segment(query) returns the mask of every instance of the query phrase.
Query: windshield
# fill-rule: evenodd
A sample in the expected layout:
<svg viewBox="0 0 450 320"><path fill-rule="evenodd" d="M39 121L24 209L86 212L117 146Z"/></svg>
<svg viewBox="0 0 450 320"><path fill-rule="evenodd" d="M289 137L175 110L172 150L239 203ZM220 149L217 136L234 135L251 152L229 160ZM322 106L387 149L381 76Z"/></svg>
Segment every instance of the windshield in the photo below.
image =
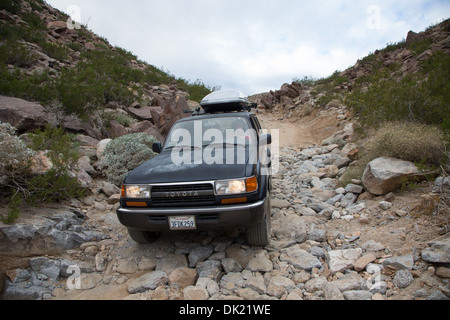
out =
<svg viewBox="0 0 450 320"><path fill-rule="evenodd" d="M219 117L221 118L195 119L191 121L184 121L176 124L172 129L166 141L165 150L172 149L175 147L192 148L199 148L212 145L239 145L244 146L256 141L256 132L250 126L246 118L242 117Z"/></svg>

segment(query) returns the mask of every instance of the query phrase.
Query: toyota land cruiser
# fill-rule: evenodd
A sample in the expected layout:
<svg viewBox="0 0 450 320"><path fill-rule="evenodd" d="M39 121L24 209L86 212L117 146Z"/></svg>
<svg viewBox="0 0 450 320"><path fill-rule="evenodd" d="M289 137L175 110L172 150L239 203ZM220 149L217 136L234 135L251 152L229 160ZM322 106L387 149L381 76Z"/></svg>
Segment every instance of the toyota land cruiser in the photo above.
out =
<svg viewBox="0 0 450 320"><path fill-rule="evenodd" d="M186 230L224 230L232 228L245 228L248 242L253 245L268 245L270 237L271 217L270 211L271 167L270 154L271 134L264 134L256 115L250 112L252 106L240 91L225 90L212 93L204 98L200 104L202 108L194 112L191 117L180 120L173 125L164 144L158 143L153 144L153 151L160 154L129 173L123 184L120 205L116 212L120 222L127 227L130 238L139 243L149 243L155 241L160 232L176 232Z"/></svg>

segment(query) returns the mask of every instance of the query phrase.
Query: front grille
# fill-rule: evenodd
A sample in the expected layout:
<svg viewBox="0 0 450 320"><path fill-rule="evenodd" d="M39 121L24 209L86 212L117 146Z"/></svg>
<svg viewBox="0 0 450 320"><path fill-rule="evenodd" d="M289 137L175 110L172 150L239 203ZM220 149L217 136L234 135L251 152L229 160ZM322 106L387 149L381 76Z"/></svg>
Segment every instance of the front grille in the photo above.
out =
<svg viewBox="0 0 450 320"><path fill-rule="evenodd" d="M155 206L173 206L196 205L207 205L214 204L215 199L213 185L212 183L203 183L201 184L188 184L184 185L182 184L158 186L153 186L151 189L151 194L152 204Z"/></svg>

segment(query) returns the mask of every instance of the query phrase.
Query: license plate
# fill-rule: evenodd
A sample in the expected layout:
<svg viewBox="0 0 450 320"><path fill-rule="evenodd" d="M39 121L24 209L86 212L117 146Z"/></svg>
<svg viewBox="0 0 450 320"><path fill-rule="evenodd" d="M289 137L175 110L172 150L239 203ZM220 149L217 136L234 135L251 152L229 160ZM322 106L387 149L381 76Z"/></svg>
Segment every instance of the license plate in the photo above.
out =
<svg viewBox="0 0 450 320"><path fill-rule="evenodd" d="M195 217L193 216L188 216L186 217L169 217L169 222L170 230L194 230L197 228L196 225Z"/></svg>

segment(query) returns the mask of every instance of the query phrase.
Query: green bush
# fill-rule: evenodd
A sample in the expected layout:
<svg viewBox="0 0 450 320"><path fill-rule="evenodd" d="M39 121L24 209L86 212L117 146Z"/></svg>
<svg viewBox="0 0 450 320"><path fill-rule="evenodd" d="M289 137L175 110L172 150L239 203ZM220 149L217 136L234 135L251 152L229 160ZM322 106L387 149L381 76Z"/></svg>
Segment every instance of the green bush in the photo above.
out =
<svg viewBox="0 0 450 320"><path fill-rule="evenodd" d="M28 134L29 138L31 141L31 148L35 151L48 151L47 154L58 173L65 173L73 169L79 158L78 148L78 144L73 141L72 136L65 134L64 129L59 127L52 127L48 125L43 129Z"/></svg>
<svg viewBox="0 0 450 320"><path fill-rule="evenodd" d="M24 202L31 205L47 202L59 202L63 200L84 195L84 190L70 171L76 163L79 157L77 150L77 146L69 135L65 134L61 128L52 128L48 126L42 130L38 130L28 136L30 143L30 148L15 135L15 128L7 124L0 124L0 156L3 160L0 164L0 189L1 199L7 200L10 211L6 217L0 217L6 223L13 223L20 214L20 205ZM42 175L31 175L31 168L38 151L48 151L47 155L54 166Z"/></svg>
<svg viewBox="0 0 450 320"><path fill-rule="evenodd" d="M32 163L31 159L35 155L34 151L27 147L25 143L16 136L16 128L7 123L0 123L0 157L3 161L0 161L0 186L9 188L16 187L18 182L19 184L24 176L29 169Z"/></svg>
<svg viewBox="0 0 450 320"><path fill-rule="evenodd" d="M421 69L418 73L409 75L399 80L393 79L388 69L378 69L363 81L370 84L365 91L362 87L362 79L359 83L360 87L355 87L354 91L348 95L345 100L346 104L353 109L362 126L368 128L375 127L386 121L410 121L439 126L446 132L450 131L450 75L448 71L450 67L450 55L438 51L434 53L433 57L421 63Z"/></svg>
<svg viewBox="0 0 450 320"><path fill-rule="evenodd" d="M27 185L28 192L30 193L30 198L28 202L35 204L46 202L60 202L66 199L83 197L85 191L80 185L77 179L71 172L74 170L79 158L78 148L78 144L74 142L72 136L65 133L63 129L59 127L50 127L48 124L44 129L35 131L29 134L31 148L36 151L47 151L47 155L51 162L53 167L44 174L35 176L30 178Z"/></svg>
<svg viewBox="0 0 450 320"><path fill-rule="evenodd" d="M0 123L0 157L2 160L0 163L0 191L1 199L5 199L8 203L9 212L6 216L0 215L0 220L6 223L13 223L18 217L20 212L19 207L23 198L22 193L27 191L23 187L26 183L26 176L28 175L32 162L32 158L35 154L33 150L29 149L15 134L17 129L7 123Z"/></svg>
<svg viewBox="0 0 450 320"><path fill-rule="evenodd" d="M0 0L0 10L5 10L10 12L14 14L17 14L20 10L21 9L20 0Z"/></svg>
<svg viewBox="0 0 450 320"><path fill-rule="evenodd" d="M134 134L126 135L112 141L107 146L103 158L99 161L98 166L104 176L112 183L118 186L122 184L128 173L147 161L157 155L152 150L153 143L158 141L154 137L145 133Z"/></svg>

